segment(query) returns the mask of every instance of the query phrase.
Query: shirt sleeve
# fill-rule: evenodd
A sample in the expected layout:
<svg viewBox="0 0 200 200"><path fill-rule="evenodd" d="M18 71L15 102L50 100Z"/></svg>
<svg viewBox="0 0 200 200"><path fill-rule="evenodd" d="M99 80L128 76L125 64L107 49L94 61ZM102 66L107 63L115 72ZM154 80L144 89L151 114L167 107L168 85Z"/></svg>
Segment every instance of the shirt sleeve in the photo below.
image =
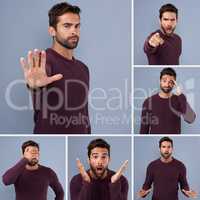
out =
<svg viewBox="0 0 200 200"><path fill-rule="evenodd" d="M147 168L145 181L142 188L143 190L147 190L150 189L153 181L153 177L152 168L150 164Z"/></svg>
<svg viewBox="0 0 200 200"><path fill-rule="evenodd" d="M88 134L92 133L91 132L91 127L89 117L88 104L87 102L86 109L86 115L88 119L87 122L88 130ZM90 84L90 75L89 70L87 67L88 73L88 92L89 94ZM88 98L88 97L87 96L87 98Z"/></svg>
<svg viewBox="0 0 200 200"><path fill-rule="evenodd" d="M190 106L186 99L186 96L183 94L182 94L178 96L178 100L180 104L180 106L179 110L181 113L185 121L189 123L193 123L196 117L196 114L195 113Z"/></svg>
<svg viewBox="0 0 200 200"><path fill-rule="evenodd" d="M179 180L181 191L182 189L189 190L189 187L186 176L186 168L183 163L180 170L179 179Z"/></svg>
<svg viewBox="0 0 200 200"><path fill-rule="evenodd" d="M150 112L148 106L148 100L145 100L143 104L141 118L140 134L147 134L149 133L150 125Z"/></svg>
<svg viewBox="0 0 200 200"><path fill-rule="evenodd" d="M28 160L24 158L22 159L15 165L11 168L6 171L2 177L2 180L5 185L10 185L15 183L20 175L21 175L24 170L26 165L28 162Z"/></svg>
<svg viewBox="0 0 200 200"><path fill-rule="evenodd" d="M50 179L50 184L49 184L51 188L52 188L55 193L55 200L64 200L64 192L61 184L60 183L56 174L53 170L51 170Z"/></svg>
<svg viewBox="0 0 200 200"><path fill-rule="evenodd" d="M76 176L74 177L73 177L70 183L70 192L71 200L92 200L91 196L92 192L91 193L92 189L92 183L89 183L83 180Z"/></svg>
<svg viewBox="0 0 200 200"><path fill-rule="evenodd" d="M119 180L114 183L110 183L109 185L110 191L110 196L111 196L110 200L127 200L128 198L128 182L126 178L122 176Z"/></svg>

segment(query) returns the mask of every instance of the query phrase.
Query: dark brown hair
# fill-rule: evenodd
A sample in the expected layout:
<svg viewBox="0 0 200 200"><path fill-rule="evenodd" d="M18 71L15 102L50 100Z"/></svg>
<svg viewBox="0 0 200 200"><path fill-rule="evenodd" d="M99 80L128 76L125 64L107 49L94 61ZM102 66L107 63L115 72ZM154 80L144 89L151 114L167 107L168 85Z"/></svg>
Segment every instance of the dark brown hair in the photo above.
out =
<svg viewBox="0 0 200 200"><path fill-rule="evenodd" d="M172 12L176 14L176 18L178 18L178 9L172 4L166 4L162 6L159 11L159 18L161 19L164 12Z"/></svg>
<svg viewBox="0 0 200 200"><path fill-rule="evenodd" d="M161 80L162 76L167 75L173 76L176 80L176 73L174 69L172 68L167 67L169 68L164 68L160 73L160 78Z"/></svg>
<svg viewBox="0 0 200 200"><path fill-rule="evenodd" d="M48 13L49 19L49 26L51 26L55 28L56 30L56 26L58 22L58 17L66 13L71 13L75 14L80 15L81 10L80 9L78 6L74 6L66 2L61 2L63 3L59 3L55 5L50 9Z"/></svg>
<svg viewBox="0 0 200 200"><path fill-rule="evenodd" d="M171 144L173 148L173 140L171 138L167 137L162 137L159 142L159 149L161 147L162 143L162 142L166 141L171 143Z"/></svg>
<svg viewBox="0 0 200 200"><path fill-rule="evenodd" d="M104 140L100 138L97 139L95 139L90 142L87 148L88 150L88 158L90 158L91 153L92 149L97 148L95 147L106 148L108 150L108 154L110 158L110 145Z"/></svg>
<svg viewBox="0 0 200 200"><path fill-rule="evenodd" d="M28 141L24 142L21 147L22 149L22 153L24 154L26 147L31 146L33 147L37 147L39 151L39 144L34 141L30 140Z"/></svg>

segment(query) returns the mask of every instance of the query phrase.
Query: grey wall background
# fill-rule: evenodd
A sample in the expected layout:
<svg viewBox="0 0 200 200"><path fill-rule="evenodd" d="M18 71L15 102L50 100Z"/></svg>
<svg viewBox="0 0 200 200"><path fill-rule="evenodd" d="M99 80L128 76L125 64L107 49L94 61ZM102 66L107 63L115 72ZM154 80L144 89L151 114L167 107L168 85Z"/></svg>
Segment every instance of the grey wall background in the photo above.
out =
<svg viewBox="0 0 200 200"><path fill-rule="evenodd" d="M119 137L115 136L117 137L99 137L107 141L111 146L111 160L109 166L110 169L115 171L118 170L125 160L129 160L129 162L128 167L123 175L128 179L129 185L129 195L128 200L131 200L132 183L131 180L131 168L132 170L131 161L132 160L131 153L131 136L125 137ZM76 158L79 158L85 167L85 169L88 169L87 156L87 147L90 142L91 141L98 137L77 137L69 136L68 139L68 170L69 184L71 179L74 175L78 174L78 172L76 164Z"/></svg>
<svg viewBox="0 0 200 200"><path fill-rule="evenodd" d="M28 140L33 140L39 143L40 147L40 164L49 167L55 171L63 188L65 192L65 196L66 196L65 185L66 179L65 168L65 157L66 159L65 150L65 137L19 137L21 136L15 137L2 137L1 135L0 140L0 158L1 162L0 173L1 178L0 185L0 193L1 199L11 200L15 199L15 194L14 185L6 186L2 183L2 176L7 170L13 166L22 158L21 147L22 143ZM48 200L53 200L55 197L53 190L49 187L48 194Z"/></svg>
<svg viewBox="0 0 200 200"><path fill-rule="evenodd" d="M70 0L67 2L78 5L82 9L81 20L81 39L78 47L75 52L76 57L84 62L88 65L90 72L91 79L90 84L91 85L90 92L97 88L102 88L105 92L107 97L105 99L97 100L92 104L96 106L104 109L100 111L94 109L90 105L90 114L93 133L113 133L117 134L130 133L131 126L130 111L131 109L128 103L130 91L131 61L131 1L115 0L104 0L100 1L96 0L90 1ZM31 106L31 99L23 82L23 74L19 62L19 58L26 55L28 50L36 48L43 49L51 46L51 39L47 32L48 24L48 10L55 4L62 1L48 0L35 0L34 3L29 0L13 1L12 3L6 0L2 0L0 4L0 21L1 25L0 52L0 72L1 76L0 83L1 87L0 98L0 118L1 124L0 133L20 133L20 134L32 132L33 127L32 110L26 108ZM12 108L5 99L6 93L10 84L14 84L10 94L12 103L21 107L24 106L23 110L19 111ZM115 110L109 110L106 105L110 104L113 108L119 104L118 99L110 99L120 95L122 96L121 107ZM102 97L104 94L99 89L95 96ZM18 84L12 83L20 79ZM107 122L114 119L115 123Z"/></svg>
<svg viewBox="0 0 200 200"><path fill-rule="evenodd" d="M151 96L159 91L160 87L160 71L164 68L156 67L136 67L134 70L134 126L134 133L138 134L140 129L140 124L142 105L144 101L147 97ZM184 134L199 134L200 132L199 116L200 110L199 102L200 96L199 90L200 80L199 81L200 68L189 67L185 68L181 67L174 67L177 74L177 82L182 88L183 93L185 94L190 105L196 113L196 119L193 124L189 124L182 119L181 124L182 122L181 132Z"/></svg>
<svg viewBox="0 0 200 200"><path fill-rule="evenodd" d="M199 170L200 166L200 159L198 155L200 143L200 137L189 136L191 137L171 137L174 142L174 152L173 156L185 164L187 171L187 179L191 189L195 190L195 191L199 192L200 184ZM141 188L144 182L146 174L146 169L149 163L154 160L160 158L159 147L158 143L161 137L140 137L136 136L134 142L134 191L135 189L134 195L136 200L136 194ZM184 200L188 199L179 190L179 200ZM152 192L144 199L151 200Z"/></svg>
<svg viewBox="0 0 200 200"><path fill-rule="evenodd" d="M198 48L200 44L199 34L200 32L199 26L197 26L200 16L199 10L200 2L195 0L190 1L184 0L169 0L171 1L159 0L150 1L142 0L135 0L134 3L134 56L134 63L138 65L142 64L147 64L147 59L145 54L143 50L143 45L145 40L149 34L159 28L159 10L161 6L167 3L171 3L175 5L179 10L179 17L176 32L181 36L183 44L182 55L180 60L180 64L199 64L200 62Z"/></svg>

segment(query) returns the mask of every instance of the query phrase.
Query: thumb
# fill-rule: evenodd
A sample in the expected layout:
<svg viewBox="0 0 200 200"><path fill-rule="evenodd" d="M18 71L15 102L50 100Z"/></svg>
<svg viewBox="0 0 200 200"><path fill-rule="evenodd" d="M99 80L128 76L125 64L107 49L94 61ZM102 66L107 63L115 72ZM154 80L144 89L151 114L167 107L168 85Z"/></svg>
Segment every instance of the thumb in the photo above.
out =
<svg viewBox="0 0 200 200"><path fill-rule="evenodd" d="M156 32L158 33L155 33L156 38L157 37L160 37L160 33Z"/></svg>
<svg viewBox="0 0 200 200"><path fill-rule="evenodd" d="M48 77L47 82L47 84L49 84L53 82L57 81L63 78L63 75L61 74L58 74L54 75L50 77Z"/></svg>

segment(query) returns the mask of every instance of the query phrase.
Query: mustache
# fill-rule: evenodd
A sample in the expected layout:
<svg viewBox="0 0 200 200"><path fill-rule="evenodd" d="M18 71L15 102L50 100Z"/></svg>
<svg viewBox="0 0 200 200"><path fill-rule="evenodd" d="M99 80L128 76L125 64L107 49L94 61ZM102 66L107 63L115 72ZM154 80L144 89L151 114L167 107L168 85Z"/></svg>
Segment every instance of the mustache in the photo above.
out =
<svg viewBox="0 0 200 200"><path fill-rule="evenodd" d="M78 41L79 37L76 35L74 36L68 37L68 41L70 39L77 39Z"/></svg>

